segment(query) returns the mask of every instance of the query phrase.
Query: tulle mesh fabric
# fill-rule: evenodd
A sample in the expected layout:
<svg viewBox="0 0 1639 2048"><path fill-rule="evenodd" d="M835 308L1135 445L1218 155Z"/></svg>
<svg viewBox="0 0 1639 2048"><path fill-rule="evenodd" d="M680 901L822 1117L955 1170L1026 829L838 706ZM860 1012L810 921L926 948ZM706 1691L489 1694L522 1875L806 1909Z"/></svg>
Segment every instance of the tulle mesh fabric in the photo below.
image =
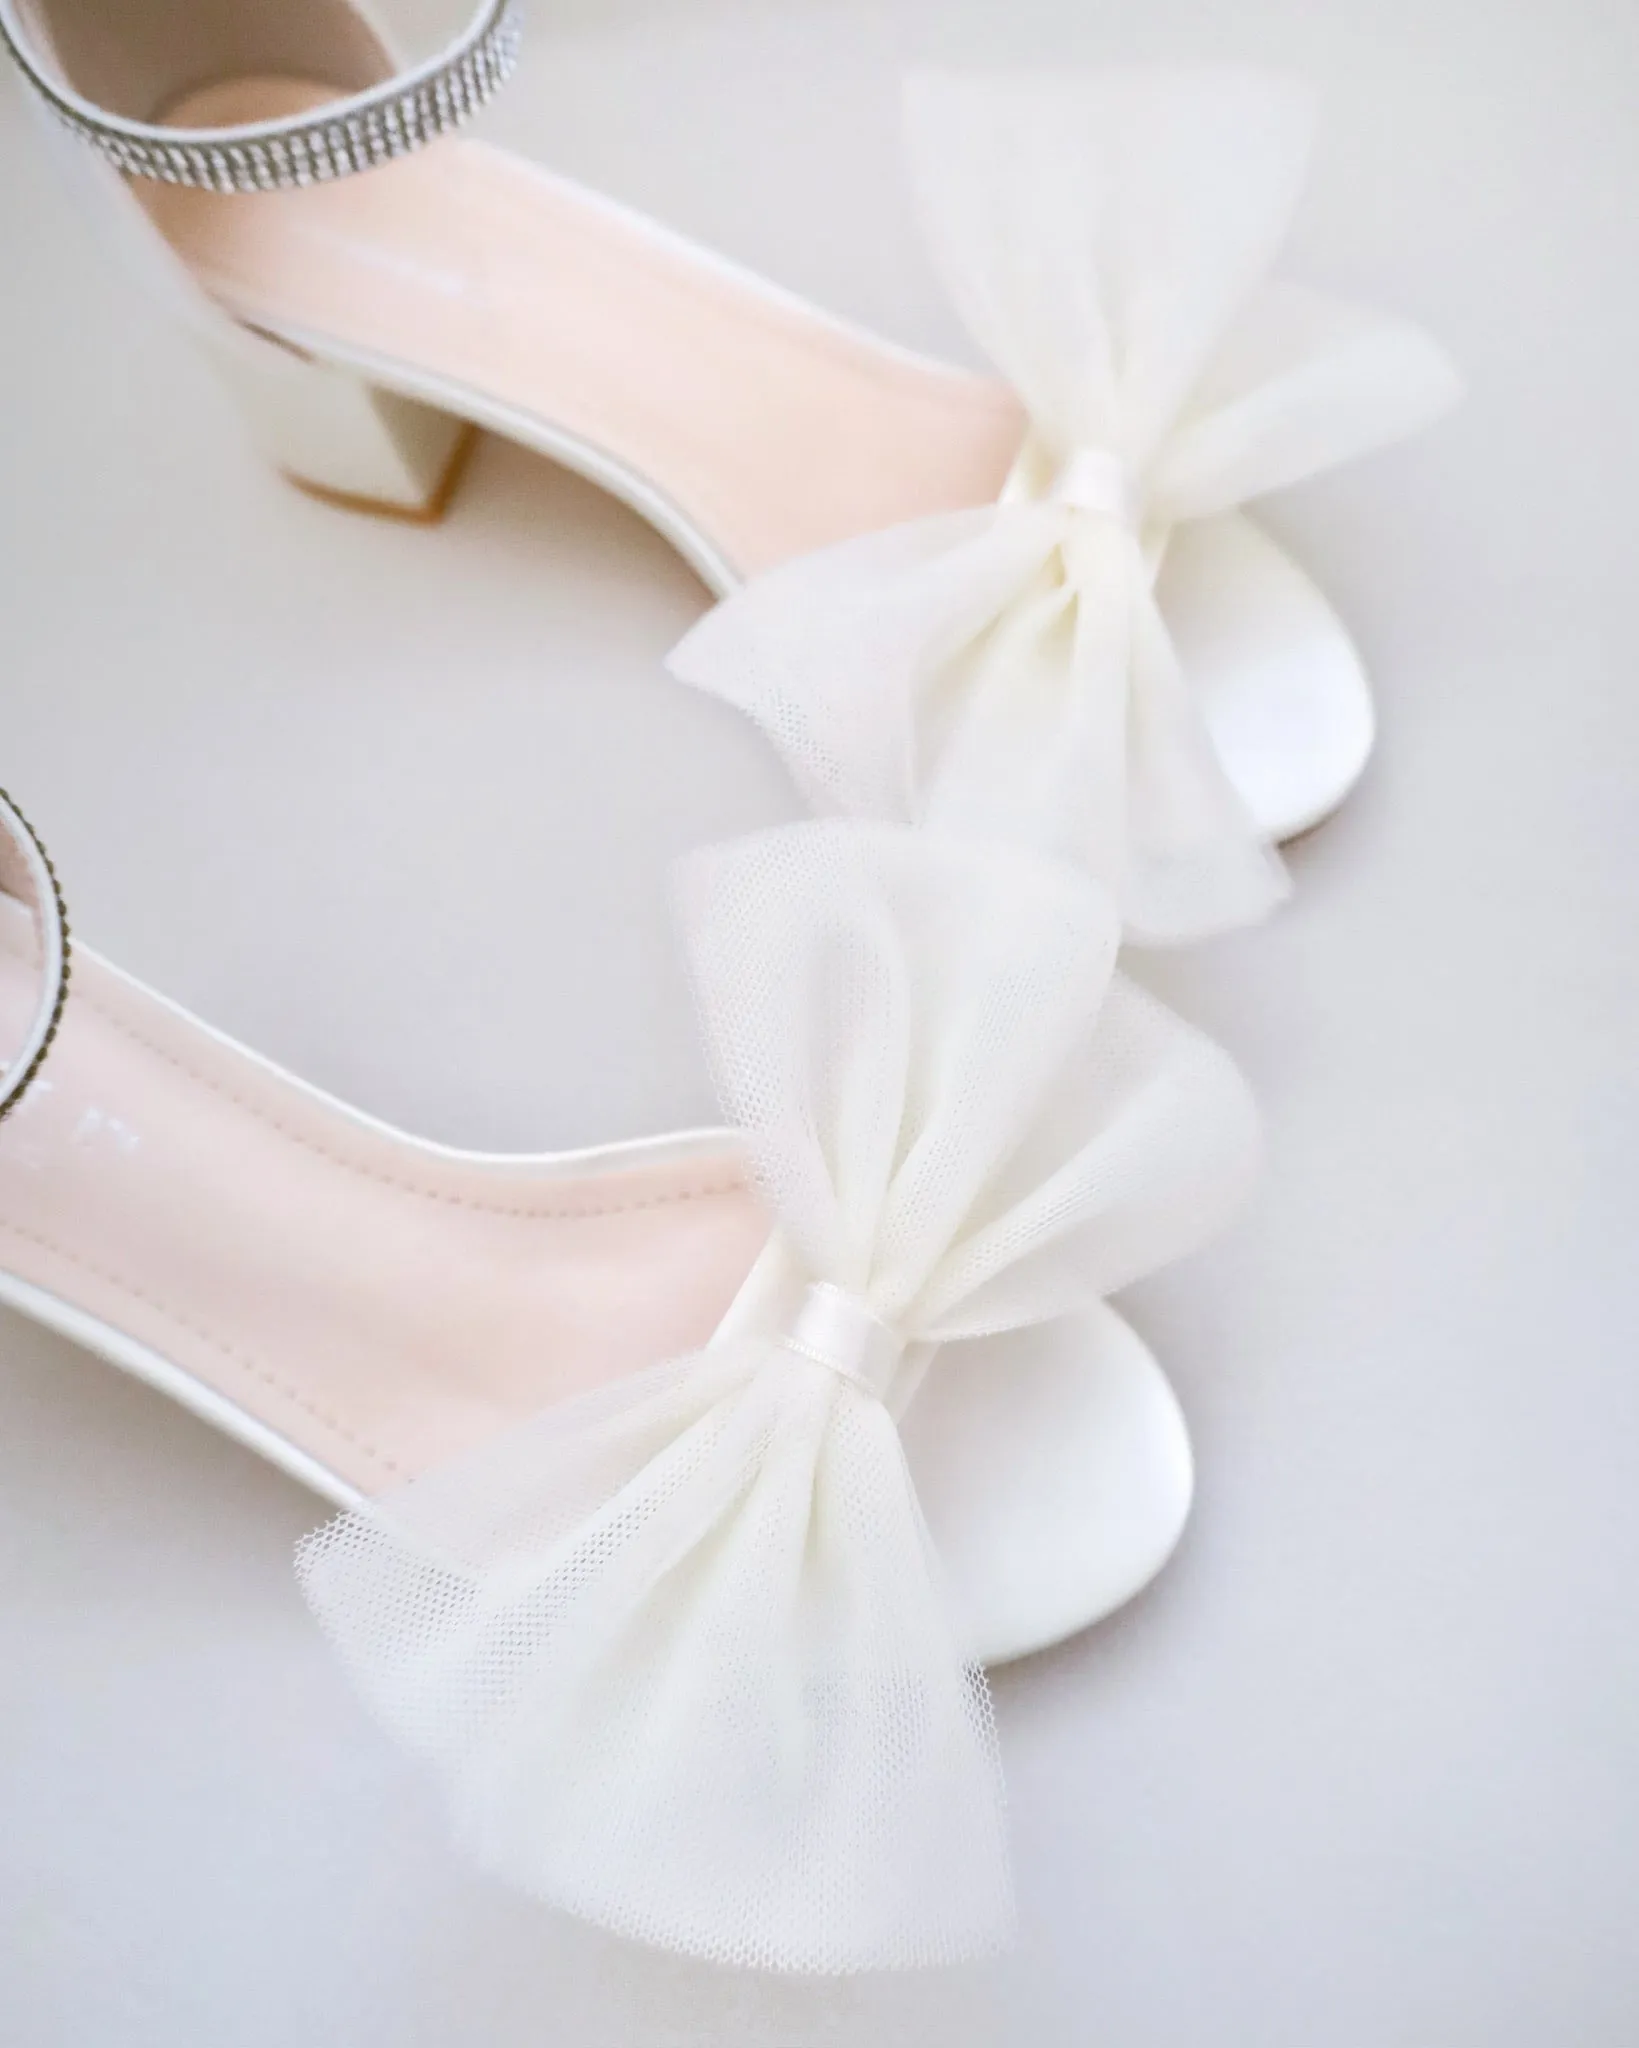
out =
<svg viewBox="0 0 1639 2048"><path fill-rule="evenodd" d="M995 1950L1009 1936L1011 1907L994 1726L983 1675L960 1658L895 1429L882 1404L813 1362L752 1340L670 1364L548 1414L309 1540L299 1559L303 1587L385 1725L441 1772L460 1844L486 1868L536 1897L631 1938L737 1967L836 1973L945 1963Z"/></svg>
<svg viewBox="0 0 1639 2048"><path fill-rule="evenodd" d="M956 1961L1002 1945L1013 1921L995 1735L983 1674L964 1662L889 1407L827 1366L790 1351L775 1333L736 1338L566 1404L339 1520L304 1544L298 1566L306 1595L380 1718L440 1773L461 1840L476 1858L534 1895L630 1937L740 1966L831 1972ZM846 1290L912 1344L1042 1322L1188 1248L1211 1230L1247 1181L1257 1134L1245 1088L1224 1055L1112 973L1119 924L1110 898L1076 871L1019 848L834 820L758 836L685 862L679 894L707 1039L728 1111L743 1125L782 1227L814 1278Z"/></svg>
<svg viewBox="0 0 1639 2048"><path fill-rule="evenodd" d="M1116 892L1130 939L1168 944L1257 920L1286 895L1284 870L1220 766L1198 706L1211 677L1184 675L1154 586L1169 534L1411 431L1446 407L1458 388L1443 354L1414 328L1266 278L1301 192L1312 120L1307 93L1290 81L1246 70L918 80L907 105L911 161L935 258L969 330L1024 400L1031 432L1002 504L858 538L774 569L708 615L671 655L673 673L732 702L764 726L814 807L1023 839L1081 863ZM1087 451L1122 485L1107 506L1077 505L1056 480ZM1281 619L1267 633L1269 661L1286 653Z"/></svg>

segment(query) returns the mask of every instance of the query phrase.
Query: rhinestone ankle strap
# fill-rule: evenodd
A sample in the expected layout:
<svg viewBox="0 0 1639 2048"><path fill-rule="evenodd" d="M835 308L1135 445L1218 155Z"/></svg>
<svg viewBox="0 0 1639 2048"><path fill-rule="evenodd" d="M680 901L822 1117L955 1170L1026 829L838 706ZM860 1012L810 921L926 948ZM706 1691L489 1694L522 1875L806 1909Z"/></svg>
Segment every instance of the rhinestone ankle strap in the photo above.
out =
<svg viewBox="0 0 1639 2048"><path fill-rule="evenodd" d="M0 1063L0 1120L4 1119L33 1081L48 1053L59 1026L66 1001L69 977L69 930L66 910L55 870L39 838L4 790L0 792L0 880L29 893L39 935L41 962L41 992L19 1052L6 1063Z"/></svg>
<svg viewBox="0 0 1639 2048"><path fill-rule="evenodd" d="M366 170L406 154L465 122L497 91L514 69L521 30L520 0L486 0L458 40L428 63L308 114L226 128L198 129L162 127L109 114L44 72L31 52L14 0L0 0L0 36L37 95L61 123L126 174L223 192L257 192L300 187Z"/></svg>

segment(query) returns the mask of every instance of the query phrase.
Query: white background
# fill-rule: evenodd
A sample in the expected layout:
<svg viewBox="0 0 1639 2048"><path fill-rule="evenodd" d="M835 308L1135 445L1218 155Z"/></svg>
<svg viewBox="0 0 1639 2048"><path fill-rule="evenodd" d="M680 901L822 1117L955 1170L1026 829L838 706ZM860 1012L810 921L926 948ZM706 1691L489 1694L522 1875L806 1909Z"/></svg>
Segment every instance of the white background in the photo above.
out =
<svg viewBox="0 0 1639 2048"><path fill-rule="evenodd" d="M994 1971L838 1985L741 1980L642 1954L516 1903L449 1860L430 1797L356 1709L296 1601L288 1553L318 1511L298 1489L71 1347L0 1317L0 2039L19 2048L658 2048L835 2042L1062 2048L1625 2048L1638 2039L1639 1405L1634 1198L1639 691L1633 631L1639 423L1639 17L1630 0L988 0L535 3L524 73L489 129L893 336L961 353L914 234L897 160L895 78L907 60L1250 56L1309 72L1326 93L1321 155L1289 269L1426 321L1467 369L1469 406L1423 441L1287 497L1269 516L1355 626L1377 679L1385 733L1374 768L1344 814L1294 853L1298 901L1270 928L1167 961L1153 978L1239 1055L1267 1106L1273 1163L1261 1204L1221 1246L1137 1293L1131 1312L1176 1375L1201 1458L1199 1510L1176 1565L1124 1617L999 1682L1027 1939ZM488 442L446 527L416 532L319 508L260 471L180 343L103 267L9 90L0 93L0 767L59 855L86 941L305 1076L437 1138L509 1148L576 1145L710 1118L663 911L669 857L793 808L783 776L749 728L663 677L659 657L704 602L692 579L632 517L532 458Z"/></svg>

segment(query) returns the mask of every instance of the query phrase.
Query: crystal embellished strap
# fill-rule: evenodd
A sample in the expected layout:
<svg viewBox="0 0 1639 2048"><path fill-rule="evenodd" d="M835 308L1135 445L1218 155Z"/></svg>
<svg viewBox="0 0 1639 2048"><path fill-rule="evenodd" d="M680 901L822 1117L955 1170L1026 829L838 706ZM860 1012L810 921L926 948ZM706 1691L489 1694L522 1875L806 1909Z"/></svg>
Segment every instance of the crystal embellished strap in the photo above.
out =
<svg viewBox="0 0 1639 2048"><path fill-rule="evenodd" d="M10 881L14 872L32 893L40 937L42 978L40 997L18 1054L8 1063L0 1065L0 1120L13 1108L38 1073L56 1035L66 1001L69 976L69 931L66 910L55 870L39 838L4 790L0 790L0 889Z"/></svg>
<svg viewBox="0 0 1639 2048"><path fill-rule="evenodd" d="M309 114L224 128L193 129L158 126L110 114L46 74L32 54L13 0L0 0L0 37L41 99L65 126L126 174L224 192L256 192L305 186L373 168L412 151L466 121L500 88L514 68L521 31L520 0L485 0L462 37L428 63Z"/></svg>

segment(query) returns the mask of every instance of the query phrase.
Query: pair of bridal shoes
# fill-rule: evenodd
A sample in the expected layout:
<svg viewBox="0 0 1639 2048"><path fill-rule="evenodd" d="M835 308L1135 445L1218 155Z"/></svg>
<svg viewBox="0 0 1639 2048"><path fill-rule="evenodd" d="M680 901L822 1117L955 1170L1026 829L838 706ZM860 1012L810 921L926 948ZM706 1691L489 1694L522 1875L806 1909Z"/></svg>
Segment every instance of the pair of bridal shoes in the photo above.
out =
<svg viewBox="0 0 1639 2048"><path fill-rule="evenodd" d="M144 1378L300 1478L341 1510L298 1554L301 1588L365 1699L441 1781L463 1846L530 1894L626 1936L740 1966L830 1972L955 1961L1003 1945L1013 1917L995 1729L983 1672L1097 1621L1148 1583L1178 1541L1193 1483L1185 1424L1160 1368L1108 1297L1210 1237L1244 1197L1258 1162L1257 1114L1232 1061L1119 969L1122 944L1182 943L1263 918L1289 887L1275 846L1334 810L1365 767L1374 719L1360 658L1319 591L1242 509L1253 499L1422 426L1456 395L1446 358L1418 331L1271 278L1304 181L1313 112L1297 84L1248 70L915 80L906 103L911 168L937 268L993 375L946 367L859 331L530 164L453 133L503 83L517 50L516 8L489 0L448 51L408 69L347 0L0 0L2 32L90 200L239 397L258 444L292 478L334 500L428 517L445 503L472 424L507 434L600 482L665 533L723 600L669 657L673 673L755 719L820 817L690 857L675 895L725 1127L554 1157L485 1157L409 1138L286 1075L74 945L51 864L19 811L0 798L0 1298Z"/></svg>

